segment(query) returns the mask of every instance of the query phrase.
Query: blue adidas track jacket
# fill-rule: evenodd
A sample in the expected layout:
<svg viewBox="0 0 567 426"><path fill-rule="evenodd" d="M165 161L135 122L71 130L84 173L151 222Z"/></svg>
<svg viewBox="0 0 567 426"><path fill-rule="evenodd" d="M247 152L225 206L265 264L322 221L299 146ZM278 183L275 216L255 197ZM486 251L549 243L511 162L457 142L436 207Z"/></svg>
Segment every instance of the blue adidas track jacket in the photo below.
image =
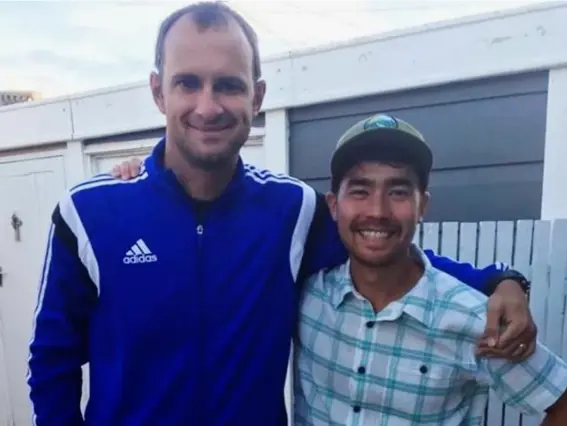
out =
<svg viewBox="0 0 567 426"><path fill-rule="evenodd" d="M76 186L61 200L53 214L37 306L29 365L29 379L35 421L38 426L285 426L284 385L291 341L295 325L298 284L301 277L343 262L347 257L324 201L313 189L294 179L240 163L231 184L199 222L191 201L170 171L163 168L164 141L160 142L137 178L124 182L102 175ZM427 253L433 264L480 290L500 272L496 265L481 270ZM83 419L81 411L81 366L90 363L90 399Z"/></svg>

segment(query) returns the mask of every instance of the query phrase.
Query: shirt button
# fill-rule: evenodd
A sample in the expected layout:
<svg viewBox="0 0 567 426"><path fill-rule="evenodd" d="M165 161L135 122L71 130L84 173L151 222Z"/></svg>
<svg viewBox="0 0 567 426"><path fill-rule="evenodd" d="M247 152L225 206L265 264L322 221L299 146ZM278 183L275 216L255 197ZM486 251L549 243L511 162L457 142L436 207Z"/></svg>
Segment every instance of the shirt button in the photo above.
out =
<svg viewBox="0 0 567 426"><path fill-rule="evenodd" d="M361 374L365 374L366 370L364 366L360 366L358 369L358 373Z"/></svg>
<svg viewBox="0 0 567 426"><path fill-rule="evenodd" d="M372 328L375 324L375 322L373 321L369 321L366 323L366 327L368 328Z"/></svg>
<svg viewBox="0 0 567 426"><path fill-rule="evenodd" d="M353 410L355 413L359 413L361 411L361 407L359 406L353 406Z"/></svg>

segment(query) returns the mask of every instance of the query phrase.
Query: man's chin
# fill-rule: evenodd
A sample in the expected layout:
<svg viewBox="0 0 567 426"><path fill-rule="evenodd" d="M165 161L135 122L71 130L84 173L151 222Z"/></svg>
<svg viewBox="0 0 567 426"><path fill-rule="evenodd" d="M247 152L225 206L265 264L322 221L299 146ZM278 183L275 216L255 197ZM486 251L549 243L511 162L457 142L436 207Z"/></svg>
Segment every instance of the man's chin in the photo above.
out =
<svg viewBox="0 0 567 426"><path fill-rule="evenodd" d="M222 169L228 166L231 166L234 162L234 156L222 153L220 154L213 154L197 156L193 157L193 163L199 167L206 170L213 170Z"/></svg>
<svg viewBox="0 0 567 426"><path fill-rule="evenodd" d="M183 147L181 150L182 154L188 162L199 167L215 168L224 166L234 161L235 156L238 156L239 151L237 150L223 148L224 149L202 149L196 150L192 149L188 149L188 147Z"/></svg>
<svg viewBox="0 0 567 426"><path fill-rule="evenodd" d="M376 254L368 254L360 256L357 256L359 261L364 264L370 267L389 267L399 262L403 254L397 251L389 251L384 253Z"/></svg>

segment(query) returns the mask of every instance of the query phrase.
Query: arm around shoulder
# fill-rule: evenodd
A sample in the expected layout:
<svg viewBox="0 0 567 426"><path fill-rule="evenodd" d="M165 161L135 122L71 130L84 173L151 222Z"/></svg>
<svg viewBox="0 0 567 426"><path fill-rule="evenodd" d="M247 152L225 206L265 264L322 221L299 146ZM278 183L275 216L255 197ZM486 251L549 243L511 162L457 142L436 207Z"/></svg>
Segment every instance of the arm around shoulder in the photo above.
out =
<svg viewBox="0 0 567 426"><path fill-rule="evenodd" d="M458 279L462 282L489 296L487 324L483 338L479 343L479 350L485 355L489 354L517 361L524 359L533 353L537 332L537 328L531 316L526 295L529 290L529 283L521 273L510 269L507 265L498 262L481 269L475 267L469 263L461 263L445 257L436 255L430 250L425 251L433 266ZM501 326L502 322L507 325L502 333Z"/></svg>
<svg viewBox="0 0 567 426"><path fill-rule="evenodd" d="M53 212L34 321L33 333L30 348L28 381L36 426L79 426L84 424L80 407L82 388L82 367L88 360L88 332L90 315L98 296L97 289L79 256L80 242L75 228L81 221L71 216L77 212L72 205L72 199L63 199Z"/></svg>
<svg viewBox="0 0 567 426"><path fill-rule="evenodd" d="M494 292L495 283L500 282L502 276L510 270L506 264L499 262L489 265L483 268L478 268L467 262L460 262L444 256L437 255L431 249L423 250L431 262L432 266L458 279L469 286L489 296Z"/></svg>

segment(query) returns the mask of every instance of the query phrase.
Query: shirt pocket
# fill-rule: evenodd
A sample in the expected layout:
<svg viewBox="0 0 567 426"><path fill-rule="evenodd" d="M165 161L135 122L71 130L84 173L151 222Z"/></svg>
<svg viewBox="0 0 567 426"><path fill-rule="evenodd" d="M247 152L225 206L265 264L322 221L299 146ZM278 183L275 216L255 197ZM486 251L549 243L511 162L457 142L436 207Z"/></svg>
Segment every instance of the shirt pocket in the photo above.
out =
<svg viewBox="0 0 567 426"><path fill-rule="evenodd" d="M389 363L387 379L385 383L384 402L385 409L391 408L392 414L420 424L433 424L437 425L445 418L447 410L452 412L451 401L455 396L455 390L458 379L458 369L454 365L437 363L429 360L393 359Z"/></svg>

